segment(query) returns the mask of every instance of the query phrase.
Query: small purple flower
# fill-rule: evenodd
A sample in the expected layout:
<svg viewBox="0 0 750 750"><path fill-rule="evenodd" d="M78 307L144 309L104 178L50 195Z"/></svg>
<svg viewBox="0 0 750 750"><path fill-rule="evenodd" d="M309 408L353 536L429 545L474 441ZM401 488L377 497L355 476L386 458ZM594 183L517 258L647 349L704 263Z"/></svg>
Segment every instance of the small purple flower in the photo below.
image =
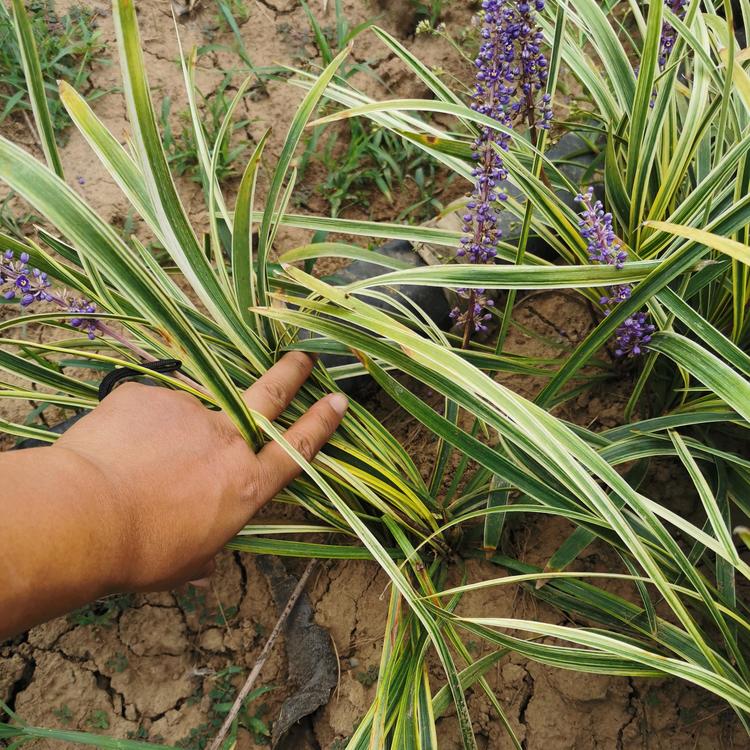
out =
<svg viewBox="0 0 750 750"><path fill-rule="evenodd" d="M647 313L637 312L625 320L616 332L616 343L615 356L620 357L635 357L641 354L650 340L655 330L655 325L648 323Z"/></svg>
<svg viewBox="0 0 750 750"><path fill-rule="evenodd" d="M600 304L607 305L613 305L626 300L629 299L632 293L632 289L630 285L626 284L611 287L611 296L607 297L607 296L600 298Z"/></svg>
<svg viewBox="0 0 750 750"><path fill-rule="evenodd" d="M75 317L69 320L71 326L78 328L86 332L89 339L94 341L98 328L99 330L98 321L93 316L96 312L96 305L89 301L82 299L70 301L68 307L69 312L81 315L81 317Z"/></svg>
<svg viewBox="0 0 750 750"><path fill-rule="evenodd" d="M69 299L69 293L66 289L59 293L50 292L51 283L46 273L36 268L29 267L30 256L25 252L21 253L16 261L14 251L9 249L3 252L0 262L0 292L5 300L19 300L21 307L27 307L38 302L47 302L52 303L73 313L80 313L81 317L73 318L70 322L74 327L84 329L90 339L94 339L99 326L98 321L91 315L97 311L94 304L83 299L73 300Z"/></svg>
<svg viewBox="0 0 750 750"><path fill-rule="evenodd" d="M612 226L612 215L606 212L601 201L593 199L593 187L576 196L576 201L581 204L579 227L580 234L588 243L587 248L591 262L615 266L618 270L622 268L627 259L627 254L619 242ZM648 321L646 312L637 312L625 320L617 329L615 335L616 346L614 355L619 358L639 356L646 348L655 329ZM614 306L630 298L633 288L628 284L611 286L610 296L600 297L600 303L605 306L605 315L609 314Z"/></svg>

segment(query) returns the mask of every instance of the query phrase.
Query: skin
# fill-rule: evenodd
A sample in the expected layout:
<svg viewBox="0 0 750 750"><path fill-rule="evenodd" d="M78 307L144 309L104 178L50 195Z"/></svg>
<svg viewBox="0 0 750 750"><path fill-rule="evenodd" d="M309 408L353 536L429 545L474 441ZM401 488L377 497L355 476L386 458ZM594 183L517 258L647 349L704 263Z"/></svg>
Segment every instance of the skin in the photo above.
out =
<svg viewBox="0 0 750 750"><path fill-rule="evenodd" d="M169 589L210 574L217 551L264 505L300 473L299 466L273 441L254 454L225 414L208 410L190 394L134 383L124 383L51 446L0 454L0 516L3 520L0 565L0 641L103 596L115 593ZM272 420L279 416L311 373L314 361L302 353L288 353L244 394L248 406ZM286 438L309 460L330 439L349 405L343 394L332 394L319 401L286 432Z"/></svg>

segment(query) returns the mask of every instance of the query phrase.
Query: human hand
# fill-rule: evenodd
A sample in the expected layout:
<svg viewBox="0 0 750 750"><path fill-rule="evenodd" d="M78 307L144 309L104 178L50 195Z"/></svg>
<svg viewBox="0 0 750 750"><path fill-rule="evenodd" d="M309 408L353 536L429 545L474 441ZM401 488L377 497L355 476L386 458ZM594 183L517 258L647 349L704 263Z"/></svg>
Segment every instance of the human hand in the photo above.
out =
<svg viewBox="0 0 750 750"><path fill-rule="evenodd" d="M166 589L210 573L215 554L245 523L300 472L299 466L277 443L268 443L255 455L225 414L208 410L190 394L129 382L117 388L94 410L76 424L48 450L67 452L92 469L81 474L95 485L88 490L101 499L99 505L108 521L99 525L111 538L107 540L112 556L115 590L136 591ZM288 353L244 394L248 406L271 420L279 416L311 373L314 361L304 353ZM286 432L286 439L310 460L330 438L347 410L347 398L341 394L331 394L317 403Z"/></svg>

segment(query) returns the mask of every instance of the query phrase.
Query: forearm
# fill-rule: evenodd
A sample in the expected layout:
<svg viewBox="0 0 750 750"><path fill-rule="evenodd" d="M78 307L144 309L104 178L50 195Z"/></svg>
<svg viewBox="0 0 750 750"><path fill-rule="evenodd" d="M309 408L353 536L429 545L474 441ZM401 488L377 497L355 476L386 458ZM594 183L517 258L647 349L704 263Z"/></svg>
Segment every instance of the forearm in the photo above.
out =
<svg viewBox="0 0 750 750"><path fill-rule="evenodd" d="M0 517L2 521L0 541L0 641L52 617L62 614L116 590L122 545L120 528L113 497L95 467L72 452L59 448L38 448L0 454Z"/></svg>

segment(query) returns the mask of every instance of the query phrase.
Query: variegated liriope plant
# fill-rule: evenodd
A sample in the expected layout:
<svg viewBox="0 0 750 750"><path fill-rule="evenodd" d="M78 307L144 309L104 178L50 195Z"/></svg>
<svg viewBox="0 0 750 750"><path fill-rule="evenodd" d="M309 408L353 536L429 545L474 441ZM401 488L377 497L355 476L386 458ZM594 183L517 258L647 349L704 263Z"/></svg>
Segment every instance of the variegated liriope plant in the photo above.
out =
<svg viewBox="0 0 750 750"><path fill-rule="evenodd" d="M298 70L292 81L307 92L291 123L262 207L254 203L256 171L265 143L261 140L245 167L236 200L230 207L215 179L216 158L228 121L214 144L205 142L194 94L193 57L182 60L212 226L205 247L196 236L167 167L148 89L133 1L114 0L114 13L131 135L124 149L76 92L63 85L60 95L74 122L191 288L187 294L141 244L131 247L66 184L47 116L42 83L21 0L12 3L46 165L0 137L0 177L55 228L23 243L1 236L8 284L27 276L19 301L45 303L0 324L4 330L31 323L59 327L68 334L52 343L3 338L1 369L45 389L47 403L82 410L95 406L94 375L106 366L143 367L152 358L182 359L184 378L156 375L168 387L182 389L229 413L248 441L277 440L306 470L278 499L304 506L312 521L285 531L329 537L328 543L287 540L277 527L251 526L229 545L234 549L304 557L372 560L392 582L376 699L349 741L348 748L437 747L436 720L454 703L464 748L476 748L465 692L471 685L485 691L517 748L522 747L483 675L510 651L555 667L611 675L679 677L724 699L746 729L750 728L750 620L743 596L750 569L731 531L749 511L750 465L726 435L745 438L750 419L747 299L750 219L750 76L733 30L750 31L750 4L700 2L598 3L593 0L483 3L486 14L535 14L532 42L548 51L534 91L553 106L561 73L579 83L591 105L587 120L572 125L593 143L605 210L548 155L548 117L536 115L519 124L517 113L472 106L388 33L371 30L433 94L430 99L373 101L336 74L347 49L317 75ZM323 99L343 107L321 121L361 116L417 145L476 192L477 165L500 162L508 196L478 194L493 212L510 212L522 225L517 242L494 236L491 261L402 269L387 257L343 243L312 244L284 252L279 266L269 258L280 225L372 238L397 238L460 249L468 234L444 229L294 215L287 211L295 183L294 158L304 130ZM435 434L435 471L425 480L405 450L356 402L330 446L310 465L284 441L283 429L341 376L367 372L401 407ZM553 361L538 361L502 351L517 292L542 289L573 290L591 303L599 322L582 342ZM313 380L276 424L247 409L239 394L287 348L356 353L358 364L339 370L317 365ZM479 315L499 318L498 344L478 344L471 333L446 334L406 301L383 292L406 284L456 288ZM639 407L647 416L599 433L559 420L550 409L587 389L625 376L634 382L626 419ZM541 570L502 551L501 533L508 514L544 514L568 519L575 528ZM459 608L463 594L477 588L519 584L571 616L569 626ZM701 519L695 524L640 491L652 458L679 462L694 485ZM382 276L334 287L290 264L326 256L365 258L385 267ZM137 747L144 744L29 726L12 714L0 735L14 743L42 736L109 747ZM605 353L610 339L639 313L654 327L639 356L613 362ZM472 556L498 564L498 577L446 589L446 568ZM593 541L609 546L622 563L618 570L582 573L575 562ZM532 402L495 381L496 372L528 373L547 380ZM444 398L439 412L393 377L403 372ZM476 228L476 194L465 209L470 243L487 240ZM39 391L5 384L0 397L39 400ZM55 440L46 430L4 423L9 433ZM541 238L554 254L552 262L526 250L529 238ZM64 361L91 364L92 380L65 373ZM445 673L444 685L430 680L426 663L436 655ZM475 661L466 640L482 639L493 648ZM611 578L631 588L626 598L610 592ZM489 304L488 292L506 291L504 306ZM445 477L453 451L462 456L453 477ZM450 129L436 126L433 113L454 118ZM612 290L627 286L614 305ZM562 198L581 194L578 206Z"/></svg>

